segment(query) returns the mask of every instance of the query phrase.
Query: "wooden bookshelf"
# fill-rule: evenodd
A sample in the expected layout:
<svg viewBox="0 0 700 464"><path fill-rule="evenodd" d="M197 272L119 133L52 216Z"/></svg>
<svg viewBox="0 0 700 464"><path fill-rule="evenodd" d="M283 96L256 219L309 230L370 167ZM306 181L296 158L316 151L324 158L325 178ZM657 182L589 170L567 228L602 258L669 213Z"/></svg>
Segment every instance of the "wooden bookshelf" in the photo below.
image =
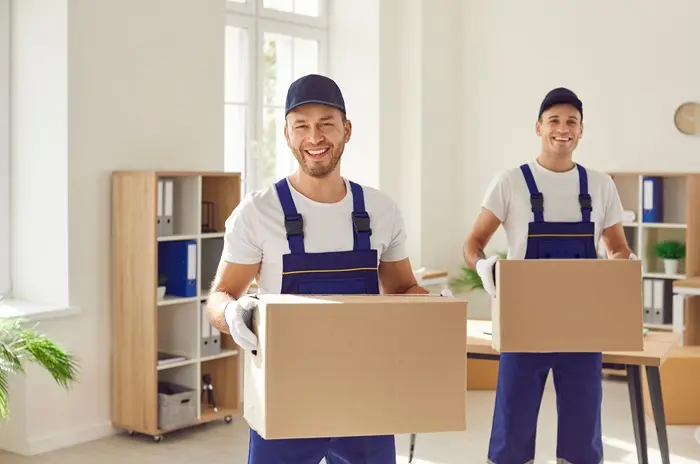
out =
<svg viewBox="0 0 700 464"><path fill-rule="evenodd" d="M242 367L240 351L229 336L220 336L220 348L211 351L203 346L202 335L210 327L202 312L208 287L215 274L222 251L225 220L241 200L241 178L239 173L141 171L119 171L112 174L111 251L111 371L112 375L111 412L113 425L129 432L149 435L160 442L166 432L217 420L229 422L242 415ZM170 284L165 281L166 295L161 300L158 295L159 277L163 271L159 269L159 246L186 241L196 247L195 288L191 294L171 294ZM177 426L160 426L159 382L168 382L191 389L186 404L196 403L196 414L192 414L193 408ZM165 203L159 203L160 180L172 181L172 230L163 235L158 222L158 213L163 211ZM210 375L217 409L209 407L202 379L205 374ZM159 362L159 352L165 352L178 357L166 363Z"/></svg>
<svg viewBox="0 0 700 464"><path fill-rule="evenodd" d="M635 219L623 225L633 251L643 262L643 278L668 282L664 291L671 293L673 283L682 283L691 278L700 276L700 173L651 172L617 172L610 173L617 186L624 208L635 212ZM686 298L684 312L684 346L674 351L660 369L667 424L700 424L700 400L687 393L700 389L700 357L698 353L700 342L700 298ZM657 222L646 222L642 219L643 199L643 180L648 177L661 178L663 191L663 219ZM676 273L668 274L664 270L662 261L654 255L653 244L668 239L682 241L686 246L686 254ZM662 320L644 322L649 330L673 331L674 321L671 298L667 297L664 303ZM643 382L646 413L652 415L647 383ZM624 376L624 372L614 371L611 374Z"/></svg>
<svg viewBox="0 0 700 464"><path fill-rule="evenodd" d="M618 189L624 209L635 213L634 221L624 222L624 228L631 247L636 255L642 260L644 280L672 282L700 273L700 174L687 173L631 172L629 173L610 173ZM663 192L663 220L658 222L643 222L643 180L647 177L661 177ZM655 256L653 246L662 240L678 240L686 245L686 258L681 261L677 272L670 274L664 272L663 261ZM645 320L645 327L651 330L661 330L672 331L673 325L671 301L664 305L661 321ZM666 291L671 293L671 286L667 284Z"/></svg>

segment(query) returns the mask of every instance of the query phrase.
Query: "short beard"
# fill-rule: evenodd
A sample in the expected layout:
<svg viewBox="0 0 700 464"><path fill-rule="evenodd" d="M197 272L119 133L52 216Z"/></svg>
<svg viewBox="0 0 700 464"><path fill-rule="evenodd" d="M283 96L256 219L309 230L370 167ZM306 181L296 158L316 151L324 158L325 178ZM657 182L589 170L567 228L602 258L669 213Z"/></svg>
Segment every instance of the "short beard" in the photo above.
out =
<svg viewBox="0 0 700 464"><path fill-rule="evenodd" d="M344 149L344 145L339 145L336 151L336 147L331 147L332 152L330 162L327 166L322 166L310 167L307 163L303 150L297 149L292 150L294 156L297 160L302 171L311 177L320 179L326 177L336 169L340 162Z"/></svg>

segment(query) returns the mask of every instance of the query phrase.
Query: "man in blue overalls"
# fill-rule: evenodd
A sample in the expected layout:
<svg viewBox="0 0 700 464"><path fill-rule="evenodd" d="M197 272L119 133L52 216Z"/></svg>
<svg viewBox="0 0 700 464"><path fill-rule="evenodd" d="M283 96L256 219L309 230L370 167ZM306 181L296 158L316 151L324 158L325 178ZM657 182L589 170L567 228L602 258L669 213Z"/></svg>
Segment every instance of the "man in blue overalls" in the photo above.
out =
<svg viewBox="0 0 700 464"><path fill-rule="evenodd" d="M583 110L581 101L571 90L558 88L548 92L541 105L536 125L536 134L542 138L541 152L535 160L500 174L491 182L482 205L482 209L464 246L465 261L476 269L489 293L495 295L494 268L498 255L486 257L484 249L499 226L503 225L508 243L508 258L516 259L597 259L597 244L601 237L610 258L623 259L636 259L628 246L621 223L623 210L615 184L607 174L587 169L573 161L573 152L583 134ZM551 368L557 396L558 423L557 450L558 463L577 464L599 464L603 462L603 450L601 433L602 353L501 353L488 463L497 464L525 464L534 462L537 420L546 379ZM566 302L562 302L562 311L566 310Z"/></svg>
<svg viewBox="0 0 700 464"><path fill-rule="evenodd" d="M292 83L286 99L286 118L284 132L288 145L300 165L295 173L262 190L248 194L227 220L222 259L212 287L208 304L211 323L221 331L230 334L243 349L256 350L257 339L247 326L255 300L244 296L254 278L260 293L307 294L380 294L380 285L384 294L429 293L417 284L408 256L402 215L394 202L376 189L360 185L343 178L340 173L340 160L352 131L341 92L335 82L322 75L307 75ZM248 464L317 464L325 457L327 464L396 464L394 436L386 436L266 440L251 429Z"/></svg>

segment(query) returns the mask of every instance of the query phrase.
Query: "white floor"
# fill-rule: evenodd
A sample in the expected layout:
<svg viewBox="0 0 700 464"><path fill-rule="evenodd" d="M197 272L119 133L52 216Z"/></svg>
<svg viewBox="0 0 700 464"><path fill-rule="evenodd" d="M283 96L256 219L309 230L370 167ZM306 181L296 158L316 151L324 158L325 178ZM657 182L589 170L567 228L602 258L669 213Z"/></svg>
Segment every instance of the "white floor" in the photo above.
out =
<svg viewBox="0 0 700 464"><path fill-rule="evenodd" d="M157 463L180 464L245 464L247 455L247 427L244 421L236 421L232 424L216 423L168 435L160 444L149 438L119 435L63 450L33 457L20 457L0 453L0 464L144 464ZM485 463L493 406L494 392L469 392L467 396L468 406L468 424L466 432L418 435L414 464L474 464ZM637 464L626 383L617 381L605 381L605 389L603 429L607 464ZM550 382L543 401L539 423L536 464L555 464L556 412L553 389ZM669 431L672 464L700 464L700 444L694 440L695 427L670 426ZM661 464L653 421L647 419L651 464ZM407 463L408 436L398 436L397 440L398 464Z"/></svg>

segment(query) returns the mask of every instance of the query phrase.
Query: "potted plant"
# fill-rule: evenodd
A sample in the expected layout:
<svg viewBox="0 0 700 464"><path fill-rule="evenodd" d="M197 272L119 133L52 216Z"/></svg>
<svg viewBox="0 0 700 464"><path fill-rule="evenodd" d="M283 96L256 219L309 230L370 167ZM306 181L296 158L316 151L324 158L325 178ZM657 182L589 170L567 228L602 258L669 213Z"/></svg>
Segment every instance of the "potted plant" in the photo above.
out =
<svg viewBox="0 0 700 464"><path fill-rule="evenodd" d="M60 386L67 389L77 378L77 360L55 342L31 328L26 327L23 320L16 318L0 318L0 420L6 419L9 415L9 389L8 381L10 375L25 373L24 367L26 362L37 364L47 371Z"/></svg>
<svg viewBox="0 0 700 464"><path fill-rule="evenodd" d="M157 299L160 300L164 299L166 291L166 288L167 276L163 275L159 275L159 282L157 290Z"/></svg>
<svg viewBox="0 0 700 464"><path fill-rule="evenodd" d="M456 277L451 280L450 285L455 292L462 290L470 291L477 290L483 290L483 283L477 272L466 264L462 264L461 269L461 273ZM500 259L507 259L507 252L498 252Z"/></svg>
<svg viewBox="0 0 700 464"><path fill-rule="evenodd" d="M657 257L663 259L664 267L664 272L667 274L677 274L680 260L685 257L685 244L676 240L666 240L658 242L654 246L654 250Z"/></svg>

